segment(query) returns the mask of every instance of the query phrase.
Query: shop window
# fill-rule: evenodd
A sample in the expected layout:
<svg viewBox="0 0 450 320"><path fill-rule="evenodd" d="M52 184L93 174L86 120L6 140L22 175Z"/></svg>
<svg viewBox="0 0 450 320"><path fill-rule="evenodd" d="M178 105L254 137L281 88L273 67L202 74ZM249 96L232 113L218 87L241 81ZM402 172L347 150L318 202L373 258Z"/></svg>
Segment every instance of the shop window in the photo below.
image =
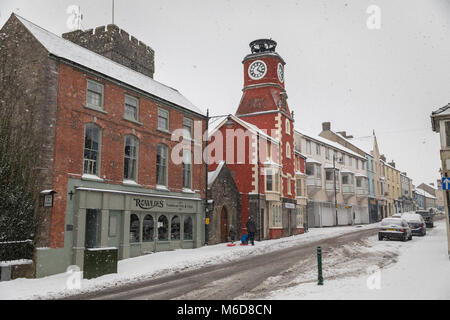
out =
<svg viewBox="0 0 450 320"><path fill-rule="evenodd" d="M99 176L100 152L100 128L94 124L90 123L86 125L85 130L84 153L84 167L83 174L89 174Z"/></svg>
<svg viewBox="0 0 450 320"><path fill-rule="evenodd" d="M154 240L154 220L152 216L150 215L146 215L143 221L143 242L150 242Z"/></svg>
<svg viewBox="0 0 450 320"><path fill-rule="evenodd" d="M172 218L171 225L171 240L180 240L180 218L177 216L176 216Z"/></svg>
<svg viewBox="0 0 450 320"><path fill-rule="evenodd" d="M136 243L140 242L140 222L139 217L135 214L131 214L130 219L130 243Z"/></svg>
<svg viewBox="0 0 450 320"><path fill-rule="evenodd" d="M190 216L184 218L184 240L193 240L193 224L192 217L188 217Z"/></svg>
<svg viewBox="0 0 450 320"><path fill-rule="evenodd" d="M163 241L167 241L168 239L168 230L169 232L168 225L168 220L166 216L163 215L158 218L158 240Z"/></svg>
<svg viewBox="0 0 450 320"><path fill-rule="evenodd" d="M137 166L138 144L138 139L130 134L125 137L125 141L124 164L124 179L136 181L137 179Z"/></svg>

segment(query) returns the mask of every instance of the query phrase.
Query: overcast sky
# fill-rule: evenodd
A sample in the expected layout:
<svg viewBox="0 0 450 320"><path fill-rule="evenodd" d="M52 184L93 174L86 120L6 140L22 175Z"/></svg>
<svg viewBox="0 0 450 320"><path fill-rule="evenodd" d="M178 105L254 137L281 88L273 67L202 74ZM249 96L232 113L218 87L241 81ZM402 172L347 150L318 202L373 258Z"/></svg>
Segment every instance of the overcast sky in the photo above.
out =
<svg viewBox="0 0 450 320"><path fill-rule="evenodd" d="M249 43L258 38L271 38L278 42L277 51L287 63L285 70L289 107L295 112L296 128L320 134L322 122L331 121L333 131L345 131L361 139L376 132L381 153L386 154L388 160L395 160L398 168L414 179L414 185L439 179L439 136L431 130L430 113L450 102L450 0L285 0L281 1L265 0L116 0L115 24L156 50L156 68L155 79L178 90L203 110L209 108L212 115L235 113L242 95L243 77L242 59L250 52ZM66 23L69 16L66 12L68 5L80 5L84 18L81 25L86 29L112 23L112 0L0 0L0 26L14 12L59 35L69 31ZM381 29L368 29L367 22L374 12L366 13L369 5L376 5L380 9Z"/></svg>

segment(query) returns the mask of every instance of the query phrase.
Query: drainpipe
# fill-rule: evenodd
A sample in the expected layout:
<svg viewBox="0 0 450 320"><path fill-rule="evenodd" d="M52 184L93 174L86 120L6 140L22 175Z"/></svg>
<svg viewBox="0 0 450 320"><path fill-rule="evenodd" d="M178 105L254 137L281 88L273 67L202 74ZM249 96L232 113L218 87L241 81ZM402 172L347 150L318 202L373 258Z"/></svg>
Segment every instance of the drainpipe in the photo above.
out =
<svg viewBox="0 0 450 320"><path fill-rule="evenodd" d="M207 223L206 225L206 220L209 216L208 211L208 161L209 163L208 154L208 143L209 135L208 137L209 123L209 109L207 109L206 122L206 130L205 134L206 136L205 147L206 153L205 158L206 156L205 166L206 170L205 179L205 222L204 220L205 226L205 245L208 245L209 238L208 235L209 227Z"/></svg>
<svg viewBox="0 0 450 320"><path fill-rule="evenodd" d="M262 239L261 234L262 225L261 227L261 218L262 220L260 209L260 162L259 147L259 143L260 139L259 132L257 132L257 167L258 187L257 192L258 190L257 202L258 200L257 207L257 212L259 219L259 241L263 240Z"/></svg>

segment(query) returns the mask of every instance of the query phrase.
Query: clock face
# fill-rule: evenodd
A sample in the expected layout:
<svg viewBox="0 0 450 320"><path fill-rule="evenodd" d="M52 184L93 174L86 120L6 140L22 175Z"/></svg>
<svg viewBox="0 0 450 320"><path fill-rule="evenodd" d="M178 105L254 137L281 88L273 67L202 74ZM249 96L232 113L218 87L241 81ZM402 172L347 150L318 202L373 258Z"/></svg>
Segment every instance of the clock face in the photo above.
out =
<svg viewBox="0 0 450 320"><path fill-rule="evenodd" d="M284 81L284 69L281 63L279 63L278 66L278 77L280 82L283 83Z"/></svg>
<svg viewBox="0 0 450 320"><path fill-rule="evenodd" d="M249 66L248 73L251 79L256 80L258 80L262 78L266 75L267 71L267 68L266 63L260 60L256 60L258 61L255 61Z"/></svg>

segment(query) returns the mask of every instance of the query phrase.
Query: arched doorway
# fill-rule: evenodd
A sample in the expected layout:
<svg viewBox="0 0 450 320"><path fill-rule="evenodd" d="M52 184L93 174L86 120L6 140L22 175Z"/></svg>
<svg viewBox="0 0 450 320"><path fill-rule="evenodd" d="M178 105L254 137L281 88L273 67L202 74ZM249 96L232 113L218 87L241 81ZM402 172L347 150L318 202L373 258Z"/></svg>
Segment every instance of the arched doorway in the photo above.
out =
<svg viewBox="0 0 450 320"><path fill-rule="evenodd" d="M227 210L224 205L221 212L220 223L220 233L221 237L220 238L222 243L228 242L228 214Z"/></svg>

